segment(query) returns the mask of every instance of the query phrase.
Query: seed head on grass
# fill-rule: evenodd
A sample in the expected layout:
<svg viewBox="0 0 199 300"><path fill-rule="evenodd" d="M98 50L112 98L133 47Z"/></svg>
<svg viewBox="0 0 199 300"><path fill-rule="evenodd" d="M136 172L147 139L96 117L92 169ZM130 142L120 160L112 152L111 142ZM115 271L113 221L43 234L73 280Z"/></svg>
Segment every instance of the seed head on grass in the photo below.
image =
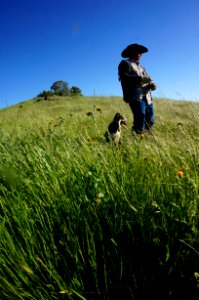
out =
<svg viewBox="0 0 199 300"><path fill-rule="evenodd" d="M89 111L89 112L86 113L87 116L93 116L93 113Z"/></svg>
<svg viewBox="0 0 199 300"><path fill-rule="evenodd" d="M21 263L20 266L20 268L24 271L29 275L31 276L34 275L34 274L31 268L25 263Z"/></svg>
<svg viewBox="0 0 199 300"><path fill-rule="evenodd" d="M90 142L93 140L88 136L87 135L86 139L89 143Z"/></svg>
<svg viewBox="0 0 199 300"><path fill-rule="evenodd" d="M100 197L96 197L96 199L95 200L97 205L99 205L101 202L102 201Z"/></svg>
<svg viewBox="0 0 199 300"><path fill-rule="evenodd" d="M69 291L67 290L62 290L58 293L63 294L69 294Z"/></svg>
<svg viewBox="0 0 199 300"><path fill-rule="evenodd" d="M96 109L96 111L101 112L102 112L102 111L101 107L97 106Z"/></svg>
<svg viewBox="0 0 199 300"><path fill-rule="evenodd" d="M102 201L103 196L104 198L104 194L101 192L100 191L97 195L95 200L97 205L99 205Z"/></svg>

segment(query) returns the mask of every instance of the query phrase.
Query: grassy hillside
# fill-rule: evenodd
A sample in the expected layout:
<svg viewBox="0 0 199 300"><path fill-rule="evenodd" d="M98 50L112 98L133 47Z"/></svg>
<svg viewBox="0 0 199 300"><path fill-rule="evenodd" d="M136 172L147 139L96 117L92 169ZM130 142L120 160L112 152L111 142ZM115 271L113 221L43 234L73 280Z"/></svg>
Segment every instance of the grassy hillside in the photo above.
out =
<svg viewBox="0 0 199 300"><path fill-rule="evenodd" d="M155 99L155 125L152 134L143 137L131 135L132 115L128 106L121 98L113 97L65 98L61 97L50 101L41 101L31 100L0 111L0 155L0 219L1 223L0 240L0 282L1 292L0 299L30 299L34 300L69 299L140 299L161 299L197 300L199 296L199 128L199 104L161 99ZM123 143L119 149L105 142L104 136L107 126L116 112L121 112L128 120L128 126L122 130Z"/></svg>

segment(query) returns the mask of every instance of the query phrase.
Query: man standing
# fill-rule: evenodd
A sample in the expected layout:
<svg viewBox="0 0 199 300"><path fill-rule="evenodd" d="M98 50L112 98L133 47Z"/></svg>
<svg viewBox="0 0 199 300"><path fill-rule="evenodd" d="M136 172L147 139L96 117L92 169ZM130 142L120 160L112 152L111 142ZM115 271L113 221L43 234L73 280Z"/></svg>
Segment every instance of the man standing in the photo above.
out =
<svg viewBox="0 0 199 300"><path fill-rule="evenodd" d="M142 133L151 129L154 123L154 109L152 100L151 91L156 89L156 85L148 75L146 71L139 63L142 54L148 52L147 48L141 45L137 44L132 44L122 51L121 57L128 59L121 61L118 67L119 79L121 82L123 93L123 98L125 102L129 103L131 109L133 113L134 119L133 130L137 133Z"/></svg>

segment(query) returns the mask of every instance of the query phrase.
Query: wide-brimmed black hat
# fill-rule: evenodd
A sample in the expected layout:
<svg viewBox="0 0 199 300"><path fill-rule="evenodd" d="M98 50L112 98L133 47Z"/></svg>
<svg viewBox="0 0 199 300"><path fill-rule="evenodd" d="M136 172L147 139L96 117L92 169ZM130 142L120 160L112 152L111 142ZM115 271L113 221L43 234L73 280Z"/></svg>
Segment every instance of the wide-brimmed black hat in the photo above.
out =
<svg viewBox="0 0 199 300"><path fill-rule="evenodd" d="M148 52L148 49L145 47L141 45L137 44L132 44L128 46L127 45L127 49L126 47L122 52L121 55L123 58L127 58L129 57L136 52L140 53L144 53Z"/></svg>

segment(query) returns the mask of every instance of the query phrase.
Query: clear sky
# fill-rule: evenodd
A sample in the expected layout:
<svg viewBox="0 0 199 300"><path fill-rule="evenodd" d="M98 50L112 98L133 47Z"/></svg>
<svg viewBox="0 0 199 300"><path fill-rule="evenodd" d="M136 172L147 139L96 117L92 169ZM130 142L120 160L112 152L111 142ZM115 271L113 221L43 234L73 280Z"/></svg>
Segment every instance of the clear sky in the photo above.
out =
<svg viewBox="0 0 199 300"><path fill-rule="evenodd" d="M78 86L86 97L94 95L101 96L122 96L121 88L117 75L117 68L121 59L121 51L131 43L138 43L147 47L150 51L142 56L141 63L147 70L149 74L157 84L158 88L153 94L157 97L162 97L185 100L199 101L199 0L104 0L1 0L0 17L0 109L35 97L43 90L49 90L54 81L61 80L68 82L69 87Z"/></svg>

